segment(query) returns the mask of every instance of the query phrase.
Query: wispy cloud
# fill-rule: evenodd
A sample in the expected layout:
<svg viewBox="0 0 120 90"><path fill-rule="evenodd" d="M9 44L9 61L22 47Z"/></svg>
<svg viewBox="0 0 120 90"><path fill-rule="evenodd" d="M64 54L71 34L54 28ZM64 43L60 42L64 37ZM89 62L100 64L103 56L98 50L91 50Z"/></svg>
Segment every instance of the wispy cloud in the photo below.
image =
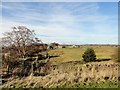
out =
<svg viewBox="0 0 120 90"><path fill-rule="evenodd" d="M2 25L4 30L0 31L1 32L12 30L11 29L12 26L20 25L24 25L30 28L35 30L38 36L45 42L54 42L52 41L63 43L78 43L76 44L85 43L117 43L117 15L115 14L105 14L101 13L101 7L103 6L98 4L100 3L3 3L2 7L3 9L3 16L2 14L3 20ZM110 7L109 4L105 4L109 6L106 7ZM107 39L111 38L110 39L110 40Z"/></svg>

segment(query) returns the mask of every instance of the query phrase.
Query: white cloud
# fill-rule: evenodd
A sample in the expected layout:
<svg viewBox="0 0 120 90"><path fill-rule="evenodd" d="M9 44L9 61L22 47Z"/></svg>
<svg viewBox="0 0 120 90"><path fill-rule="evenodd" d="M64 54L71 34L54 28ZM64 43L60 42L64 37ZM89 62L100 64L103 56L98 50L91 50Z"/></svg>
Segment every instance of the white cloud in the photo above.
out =
<svg viewBox="0 0 120 90"><path fill-rule="evenodd" d="M50 5L47 7L42 8L38 6L38 9L34 8L28 8L28 6L24 5L26 4L22 5L20 3L20 7L15 7L17 8L13 9L15 6L4 6L2 7L10 11L12 11L8 13L14 17L4 17L3 15L2 29L0 32L1 33L8 31L10 31L12 26L16 26L21 25L26 26L31 29L34 29L36 33L44 43L45 42L49 43L52 42L69 43L92 43L117 43L117 29L118 28L114 28L115 26L111 26L109 23L110 20L116 17L117 16L112 16L104 15L99 13L99 6L95 3L84 5L86 4L75 4L72 6L68 4L67 6L54 3L54 5ZM43 10L49 9L49 7L52 11L46 14L42 13L39 12ZM17 13L14 13L14 10L21 10ZM115 29L116 34L112 34L113 30L114 32L113 28ZM85 23L93 24L91 26L89 25L88 27ZM1 37L2 35L2 34L0 35ZM24 14L23 12L24 10ZM25 12L26 10L26 14Z"/></svg>

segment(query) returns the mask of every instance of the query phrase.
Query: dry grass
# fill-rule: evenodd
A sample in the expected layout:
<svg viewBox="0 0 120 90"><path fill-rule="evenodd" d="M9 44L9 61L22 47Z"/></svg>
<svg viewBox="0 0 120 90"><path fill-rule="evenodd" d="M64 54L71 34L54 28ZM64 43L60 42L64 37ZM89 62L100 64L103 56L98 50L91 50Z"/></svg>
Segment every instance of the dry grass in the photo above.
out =
<svg viewBox="0 0 120 90"><path fill-rule="evenodd" d="M11 88L9 87L14 88L12 87L17 88L21 87L30 88L38 88L42 87L47 88L56 88L57 86L59 87L63 86L67 83L71 84L69 85L74 85L76 83L86 83L99 82L97 83L101 82L105 82L107 80L116 80L119 76L120 78L120 75L118 75L118 65L116 64L99 64L99 62L96 66L96 64L78 64L74 66L75 65L69 64L69 66L64 65L60 66L58 66L54 69L53 69L49 75L42 77L44 76L32 76L32 75L25 78L20 78L22 79L17 78L12 80L5 84L1 86L0 85L1 89L2 87L6 88L4 87Z"/></svg>

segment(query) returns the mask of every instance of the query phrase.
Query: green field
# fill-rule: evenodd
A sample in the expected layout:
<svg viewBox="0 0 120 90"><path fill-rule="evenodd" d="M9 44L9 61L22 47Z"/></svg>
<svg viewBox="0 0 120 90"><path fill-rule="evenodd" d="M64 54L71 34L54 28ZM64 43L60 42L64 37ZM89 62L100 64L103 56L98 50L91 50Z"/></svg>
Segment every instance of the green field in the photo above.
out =
<svg viewBox="0 0 120 90"><path fill-rule="evenodd" d="M93 48L95 51L97 58L98 59L111 59L112 61L112 55L116 52L114 51L118 48L115 46L82 46L79 48L61 48L53 50L50 50L49 52L50 56L52 56L54 57L50 59L53 64L58 64L71 61L81 61L82 59L82 55L87 48Z"/></svg>

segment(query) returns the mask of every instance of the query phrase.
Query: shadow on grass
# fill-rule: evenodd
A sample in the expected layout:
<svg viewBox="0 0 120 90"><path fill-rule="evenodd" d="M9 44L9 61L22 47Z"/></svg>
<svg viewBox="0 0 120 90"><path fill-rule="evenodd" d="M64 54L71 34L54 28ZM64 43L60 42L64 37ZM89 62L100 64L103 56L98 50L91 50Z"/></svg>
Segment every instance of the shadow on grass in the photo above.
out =
<svg viewBox="0 0 120 90"><path fill-rule="evenodd" d="M107 59L98 59L94 62L98 62L107 61L112 60L109 58L105 58Z"/></svg>
<svg viewBox="0 0 120 90"><path fill-rule="evenodd" d="M60 57L56 55L57 56L49 56L49 58L51 58Z"/></svg>
<svg viewBox="0 0 120 90"><path fill-rule="evenodd" d="M87 62L81 61L71 61L62 63L60 64L85 64Z"/></svg>
<svg viewBox="0 0 120 90"><path fill-rule="evenodd" d="M89 62L86 62L82 60L83 61L72 61L61 63L62 64L85 64ZM102 62L112 60L109 58L105 58L107 59L98 59L95 61L90 61L93 62Z"/></svg>

